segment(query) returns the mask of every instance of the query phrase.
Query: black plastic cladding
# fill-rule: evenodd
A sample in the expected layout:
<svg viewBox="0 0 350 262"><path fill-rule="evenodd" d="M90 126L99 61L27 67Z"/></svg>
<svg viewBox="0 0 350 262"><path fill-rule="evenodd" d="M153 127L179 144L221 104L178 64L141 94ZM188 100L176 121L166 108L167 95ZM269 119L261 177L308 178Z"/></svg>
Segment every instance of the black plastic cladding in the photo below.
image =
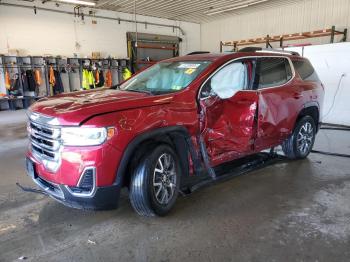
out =
<svg viewBox="0 0 350 262"><path fill-rule="evenodd" d="M173 143L175 144L176 150L180 158L181 165L185 175L188 174L189 167L188 158L188 152L190 152L196 174L203 174L203 169L198 155L190 138L188 131L185 127L181 126L171 126L169 127L160 128L140 135L132 140L129 144L124 152L117 171L116 176L115 184L122 186L124 186L124 182L128 165L131 161L137 147L143 142L161 137L170 137Z"/></svg>

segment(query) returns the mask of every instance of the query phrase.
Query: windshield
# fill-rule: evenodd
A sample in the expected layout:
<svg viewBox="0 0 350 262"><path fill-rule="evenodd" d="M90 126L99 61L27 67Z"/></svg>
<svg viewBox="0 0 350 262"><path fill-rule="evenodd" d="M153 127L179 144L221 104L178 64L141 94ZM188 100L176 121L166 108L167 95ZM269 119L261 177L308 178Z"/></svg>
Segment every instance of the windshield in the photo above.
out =
<svg viewBox="0 0 350 262"><path fill-rule="evenodd" d="M122 84L120 87L121 90L139 92L145 92L153 94L161 94L175 92L184 89L210 64L210 61L178 61L174 62L161 62L149 68Z"/></svg>

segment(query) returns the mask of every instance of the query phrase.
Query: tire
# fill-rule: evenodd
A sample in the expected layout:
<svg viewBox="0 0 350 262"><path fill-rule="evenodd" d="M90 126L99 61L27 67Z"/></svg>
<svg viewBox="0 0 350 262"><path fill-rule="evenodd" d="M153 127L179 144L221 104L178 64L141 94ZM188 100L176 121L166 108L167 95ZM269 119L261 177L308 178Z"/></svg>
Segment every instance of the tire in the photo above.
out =
<svg viewBox="0 0 350 262"><path fill-rule="evenodd" d="M131 204L137 213L142 216L164 216L171 210L175 203L177 198L180 184L180 165L178 156L170 146L163 144L158 146L149 154L143 157L132 173L130 184L130 193L129 193Z"/></svg>
<svg viewBox="0 0 350 262"><path fill-rule="evenodd" d="M303 116L297 123L295 127L291 136L287 140L282 143L282 149L286 157L290 159L302 159L307 157L311 151L314 144L316 132L316 126L314 120L311 116Z"/></svg>

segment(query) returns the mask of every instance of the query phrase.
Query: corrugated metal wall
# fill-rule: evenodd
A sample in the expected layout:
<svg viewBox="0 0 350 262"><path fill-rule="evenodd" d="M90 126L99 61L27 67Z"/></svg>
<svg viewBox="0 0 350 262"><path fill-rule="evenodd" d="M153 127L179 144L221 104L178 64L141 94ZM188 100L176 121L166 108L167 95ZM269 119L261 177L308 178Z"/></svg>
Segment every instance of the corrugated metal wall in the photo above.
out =
<svg viewBox="0 0 350 262"><path fill-rule="evenodd" d="M201 49L213 52L219 52L219 41L229 41L260 37L268 35L275 35L293 33L316 30L325 28L329 28L333 25L340 29L344 29L346 27L350 27L350 0L295 0L284 5L267 8L249 10L249 12L243 12L224 19L201 24ZM329 43L330 39L328 36L323 38L301 40L293 43ZM278 46L278 43L273 43L274 46ZM226 48L228 51L230 48Z"/></svg>

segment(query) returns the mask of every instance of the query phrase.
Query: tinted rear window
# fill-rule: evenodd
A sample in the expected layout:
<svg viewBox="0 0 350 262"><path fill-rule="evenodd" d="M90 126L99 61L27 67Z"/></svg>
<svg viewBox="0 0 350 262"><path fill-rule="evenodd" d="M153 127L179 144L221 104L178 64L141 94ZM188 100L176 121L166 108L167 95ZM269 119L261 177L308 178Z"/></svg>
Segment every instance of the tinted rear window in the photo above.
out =
<svg viewBox="0 0 350 262"><path fill-rule="evenodd" d="M307 60L296 60L292 62L295 68L295 69L299 74L302 79L306 81L313 81L318 82L320 81L316 72L309 61Z"/></svg>
<svg viewBox="0 0 350 262"><path fill-rule="evenodd" d="M274 57L265 57L263 58L258 58L258 63L256 73L256 81L255 85L258 89L282 85L289 81L292 77L292 73L291 68L289 62L286 58Z"/></svg>

